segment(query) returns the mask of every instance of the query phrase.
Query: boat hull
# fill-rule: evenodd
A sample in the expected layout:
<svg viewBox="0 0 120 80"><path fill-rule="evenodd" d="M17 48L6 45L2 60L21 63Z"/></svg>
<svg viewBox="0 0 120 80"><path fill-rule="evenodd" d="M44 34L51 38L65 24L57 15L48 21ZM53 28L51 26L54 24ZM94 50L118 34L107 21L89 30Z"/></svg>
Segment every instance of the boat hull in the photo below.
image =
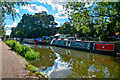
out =
<svg viewBox="0 0 120 80"><path fill-rule="evenodd" d="M55 46L65 47L73 49L77 49L80 50L93 52L102 54L115 55L116 55L117 52L119 52L119 47L120 45L118 43L114 43L102 42L90 42L78 41L74 41L60 40L54 40L51 44Z"/></svg>

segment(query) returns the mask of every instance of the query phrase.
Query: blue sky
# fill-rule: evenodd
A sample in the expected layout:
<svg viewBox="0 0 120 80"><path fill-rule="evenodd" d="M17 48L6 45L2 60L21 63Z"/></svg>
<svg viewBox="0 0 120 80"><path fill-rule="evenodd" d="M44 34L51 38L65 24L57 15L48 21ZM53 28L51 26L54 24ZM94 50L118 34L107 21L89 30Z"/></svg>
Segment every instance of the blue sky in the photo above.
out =
<svg viewBox="0 0 120 80"><path fill-rule="evenodd" d="M17 17L15 21L13 21L11 15L6 15L5 23L6 23L5 27L6 31L6 33L8 36L11 32L11 28L14 27L18 26L17 25L20 21L23 14L27 14L28 13L34 15L36 13L40 12L45 11L49 14L52 14L55 18L55 20L58 24L57 28L58 27L64 23L65 22L69 20L67 18L69 17L65 14L65 10L64 10L62 5L65 4L66 4L67 1L63 0L59 0L56 2L53 0L39 0L35 2L30 2L31 4L23 6L17 7L16 5L15 10L20 16L21 17ZM64 2L61 2L62 1Z"/></svg>
<svg viewBox="0 0 120 80"><path fill-rule="evenodd" d="M61 27L59 26L62 25L64 23L70 21L67 19L68 17L65 13L65 11L63 7L63 5L67 4L68 1L71 1L69 0L32 0L28 3L32 3L31 4L23 6L21 6L17 7L17 6L14 8L16 12L21 16L19 17L17 17L15 21L13 21L11 15L6 15L6 18L5 23L6 23L5 27L6 31L6 35L9 35L11 33L11 29L12 27L16 27L17 25L20 21L23 14L27 14L28 13L34 15L35 13L39 13L40 12L45 11L49 14L52 14L54 16L55 20L58 24L57 27ZM88 4L84 5L87 7L92 5L93 1L88 5ZM76 0L79 1L81 0ZM71 9L70 11L72 11Z"/></svg>

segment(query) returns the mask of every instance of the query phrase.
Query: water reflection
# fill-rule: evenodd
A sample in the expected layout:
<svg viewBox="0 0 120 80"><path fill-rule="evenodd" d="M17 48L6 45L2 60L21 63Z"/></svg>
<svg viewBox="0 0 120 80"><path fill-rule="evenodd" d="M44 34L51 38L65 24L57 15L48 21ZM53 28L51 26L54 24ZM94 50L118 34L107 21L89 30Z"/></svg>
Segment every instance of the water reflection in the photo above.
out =
<svg viewBox="0 0 120 80"><path fill-rule="evenodd" d="M38 71L44 72L42 73L50 75L51 78L88 78L90 75L90 77L103 78L117 78L118 76L118 62L116 57L112 57L112 56L96 54L74 50L62 48L51 46L34 45L31 45L32 49L33 47L35 51L39 51L40 53L40 58L37 60L30 62L40 70Z"/></svg>

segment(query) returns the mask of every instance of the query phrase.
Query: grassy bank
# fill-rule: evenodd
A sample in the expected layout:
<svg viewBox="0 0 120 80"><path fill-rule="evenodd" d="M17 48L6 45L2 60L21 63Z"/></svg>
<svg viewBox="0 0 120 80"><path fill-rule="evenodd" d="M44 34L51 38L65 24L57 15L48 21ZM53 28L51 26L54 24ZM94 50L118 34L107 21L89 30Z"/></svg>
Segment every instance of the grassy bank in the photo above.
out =
<svg viewBox="0 0 120 80"><path fill-rule="evenodd" d="M34 50L29 47L22 44L17 43L17 41L13 40L9 40L5 42L11 49L11 50L15 51L18 55L20 55L27 60L31 61L34 60L38 59L39 57L39 52L35 52ZM35 76L39 77L42 76L40 77L45 78L45 75L37 70L38 69L30 64L26 64L26 68L24 69L27 69L31 71L32 72L28 75L37 75Z"/></svg>
<svg viewBox="0 0 120 80"><path fill-rule="evenodd" d="M45 75L37 70L34 66L28 63L29 64L25 64L26 68L24 69L29 70L32 72L28 75L33 75L39 77L40 78L42 78L40 77L45 78Z"/></svg>

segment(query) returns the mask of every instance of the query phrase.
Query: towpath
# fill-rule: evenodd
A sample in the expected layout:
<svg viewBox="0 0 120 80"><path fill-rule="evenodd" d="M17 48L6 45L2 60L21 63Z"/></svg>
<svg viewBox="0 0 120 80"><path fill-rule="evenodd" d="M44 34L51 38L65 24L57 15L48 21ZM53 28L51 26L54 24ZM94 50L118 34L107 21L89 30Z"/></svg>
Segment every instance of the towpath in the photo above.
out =
<svg viewBox="0 0 120 80"><path fill-rule="evenodd" d="M4 78L36 78L35 76L31 76L27 75L31 72L30 71L23 69L25 68L25 64L28 62L20 56L15 53L15 52L10 50L10 49L5 43L0 40L0 66L2 66L2 68L0 68L0 71L2 71L2 75L0 72L0 79L1 77Z"/></svg>

